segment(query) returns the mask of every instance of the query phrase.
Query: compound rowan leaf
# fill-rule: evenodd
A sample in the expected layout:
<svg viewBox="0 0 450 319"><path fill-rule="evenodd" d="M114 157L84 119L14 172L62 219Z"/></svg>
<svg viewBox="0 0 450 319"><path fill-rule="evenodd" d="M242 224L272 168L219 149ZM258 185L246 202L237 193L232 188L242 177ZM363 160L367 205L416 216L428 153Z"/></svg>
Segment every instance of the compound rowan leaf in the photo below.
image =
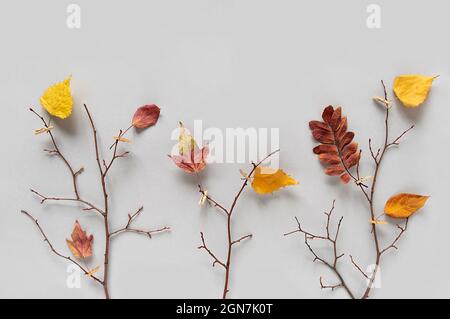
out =
<svg viewBox="0 0 450 319"><path fill-rule="evenodd" d="M160 108L153 104L151 105L145 105L138 108L135 113L132 120L132 125L137 128L143 129L153 125L158 121L160 113Z"/></svg>
<svg viewBox="0 0 450 319"><path fill-rule="evenodd" d="M72 253L76 258L81 259L89 258L92 254L92 243L94 238L93 235L87 236L85 232L81 227L78 221L76 221L71 236L72 240L66 239L67 244Z"/></svg>
<svg viewBox="0 0 450 319"><path fill-rule="evenodd" d="M299 181L297 181L288 175L281 169L276 170L268 167L257 167L255 171L254 177L251 185L255 192L259 194L265 194L272 193L277 190L284 187L292 185L297 185Z"/></svg>
<svg viewBox="0 0 450 319"><path fill-rule="evenodd" d="M70 89L71 76L70 76L62 82L61 82L49 87L44 93L40 100L41 105L46 109L48 113L57 117L64 119L71 115L72 111L73 101Z"/></svg>
<svg viewBox="0 0 450 319"><path fill-rule="evenodd" d="M423 103L426 99L433 82L436 77L432 77L420 75L400 75L395 78L393 88L395 94L405 107L417 107Z"/></svg>
<svg viewBox="0 0 450 319"><path fill-rule="evenodd" d="M400 194L393 196L386 202L384 210L385 214L393 218L406 218L412 215L418 210L424 206L429 197L430 196L415 195L417 194L400 193Z"/></svg>
<svg viewBox="0 0 450 319"><path fill-rule="evenodd" d="M355 133L348 131L348 125L347 118L343 116L341 107L334 108L330 105L323 110L322 117L323 121L310 121L309 126L312 131L313 138L321 144L313 148L313 152L318 155L319 161L326 166L325 173L331 176L340 176L340 180L346 185L351 179L349 172L350 168L358 164L360 158L360 154L358 150L358 144L353 141Z"/></svg>

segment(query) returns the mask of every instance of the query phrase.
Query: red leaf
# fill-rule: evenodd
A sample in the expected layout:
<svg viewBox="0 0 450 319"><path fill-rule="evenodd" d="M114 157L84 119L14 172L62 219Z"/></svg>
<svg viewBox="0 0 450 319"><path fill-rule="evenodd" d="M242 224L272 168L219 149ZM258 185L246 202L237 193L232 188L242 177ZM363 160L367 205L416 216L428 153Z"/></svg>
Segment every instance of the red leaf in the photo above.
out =
<svg viewBox="0 0 450 319"><path fill-rule="evenodd" d="M340 164L338 165L333 165L326 168L325 171L326 174L332 176L339 175L345 172L345 168L341 165Z"/></svg>
<svg viewBox="0 0 450 319"><path fill-rule="evenodd" d="M342 181L345 185L346 184L350 181L351 177L348 173L345 173L341 175L340 177L341 183Z"/></svg>
<svg viewBox="0 0 450 319"><path fill-rule="evenodd" d="M85 232L81 227L78 221L76 221L74 228L71 235L71 240L66 239L67 244L72 253L76 258L81 259L89 258L92 254L92 242L94 238L93 235L87 236Z"/></svg>
<svg viewBox="0 0 450 319"><path fill-rule="evenodd" d="M177 166L183 170L188 173L198 173L203 170L206 166L206 159L209 153L209 146L204 146L201 150L196 144L191 152L181 155L169 155L169 156Z"/></svg>
<svg viewBox="0 0 450 319"><path fill-rule="evenodd" d="M309 126L312 131L313 138L322 144L313 148L313 152L318 155L319 161L326 166L325 174L335 176L340 175L341 181L346 184L353 178L349 170L354 166L358 164L360 157L358 150L358 144L353 141L355 134L347 130L348 126L347 118L343 116L341 107L333 108L333 106L327 106L322 113L322 117L323 121L310 121Z"/></svg>
<svg viewBox="0 0 450 319"><path fill-rule="evenodd" d="M138 108L133 117L132 121L132 125L137 128L146 128L155 124L158 120L160 113L160 108L153 104L151 105L145 105Z"/></svg>
<svg viewBox="0 0 450 319"><path fill-rule="evenodd" d="M328 145L322 144L313 148L313 152L316 154L330 153L334 154L338 154L337 149L335 145Z"/></svg>

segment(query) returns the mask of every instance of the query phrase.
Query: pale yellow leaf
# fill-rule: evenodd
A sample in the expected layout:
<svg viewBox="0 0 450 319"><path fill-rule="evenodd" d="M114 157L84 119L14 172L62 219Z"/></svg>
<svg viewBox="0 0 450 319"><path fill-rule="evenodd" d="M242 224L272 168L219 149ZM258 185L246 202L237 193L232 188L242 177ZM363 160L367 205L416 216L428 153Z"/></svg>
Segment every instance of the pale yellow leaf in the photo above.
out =
<svg viewBox="0 0 450 319"><path fill-rule="evenodd" d="M179 154L182 155L187 154L191 154L191 153L195 146L195 141L192 135L188 134L187 131L182 122L180 122L180 126L179 143L178 145L179 149Z"/></svg>

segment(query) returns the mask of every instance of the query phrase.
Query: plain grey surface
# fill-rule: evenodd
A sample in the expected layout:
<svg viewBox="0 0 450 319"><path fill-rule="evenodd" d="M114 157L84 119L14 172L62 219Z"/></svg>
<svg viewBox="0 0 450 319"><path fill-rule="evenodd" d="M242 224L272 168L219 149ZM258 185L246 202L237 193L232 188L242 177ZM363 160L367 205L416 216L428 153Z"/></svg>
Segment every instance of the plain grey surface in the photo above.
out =
<svg viewBox="0 0 450 319"><path fill-rule="evenodd" d="M373 262L373 243L369 231L368 210L356 187L340 185L323 174L321 166L310 150L314 145L306 122L319 118L325 104L342 105L363 150L362 169L367 175L372 166L366 149L369 136L377 146L383 139L383 111L371 101L372 95L381 95L381 78L390 86L395 75L412 73L439 74L427 102L420 109L406 110L397 103L392 110L392 134L397 134L414 122L417 126L403 141L400 148L389 151L381 171L375 209L381 213L385 200L394 193L407 192L432 195L425 208L412 218L406 235L399 244L399 250L388 253L383 260L381 288L374 291L373 298L449 298L450 276L448 189L449 84L450 46L444 35L450 26L447 1L260 1L205 0L177 1L75 1L81 6L82 28L74 31L66 27L68 1L35 1L1 1L0 20L1 51L0 72L2 134L0 224L0 298L102 298L102 289L84 278L81 289L66 288L67 262L51 254L33 224L18 211L25 208L37 216L58 250L69 253L65 243L76 217L95 236L93 266L102 263L102 222L96 215L83 213L76 205L41 204L27 189L33 187L48 195L69 195L72 187L63 163L42 153L42 149L49 146L47 137L32 134L41 124L26 110L32 105L40 110L39 97L47 86L73 74L74 114L69 120L55 122L55 135L75 167L83 166L87 169L79 179L82 194L99 204L102 198L93 154L91 133L81 103L89 103L104 147L119 128L125 127L136 107L146 103L157 103L163 111L159 123L141 134L132 134L131 158L118 162L109 179L113 226L126 223L126 214L144 204L145 210L136 225L156 227L169 224L174 231L148 239L130 233L112 242L110 290L113 298L215 298L221 295L224 274L219 267L212 268L209 256L195 248L200 244L199 231L204 231L210 246L222 257L225 250L225 220L211 208L199 208L195 180L187 177L166 158L174 143L169 135L180 119L190 127L195 119L201 119L206 127L230 128L241 127L280 128L281 166L300 181L300 185L261 199L248 188L239 204L233 225L235 236L253 233L255 237L235 249L230 298L323 298L346 297L345 292L320 290L319 277L333 284L336 278L322 265L314 263L300 236L283 238L281 234L295 228L294 216L301 218L309 229L321 231L324 221L322 212L336 199L336 216L344 215L341 242L342 252L354 255L363 266ZM206 187L218 199L229 204L240 183L239 169L250 165L232 164L213 164L204 173ZM358 295L363 293L364 281L345 256L342 260L342 271ZM367 7L371 2L381 5L381 29L366 28ZM394 226L382 227L382 241L386 243L394 233Z"/></svg>

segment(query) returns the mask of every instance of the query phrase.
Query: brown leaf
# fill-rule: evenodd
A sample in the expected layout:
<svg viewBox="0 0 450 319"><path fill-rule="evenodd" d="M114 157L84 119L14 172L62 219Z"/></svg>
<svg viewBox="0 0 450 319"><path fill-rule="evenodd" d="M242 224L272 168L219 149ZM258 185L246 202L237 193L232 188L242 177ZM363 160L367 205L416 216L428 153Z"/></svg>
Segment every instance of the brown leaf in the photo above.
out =
<svg viewBox="0 0 450 319"><path fill-rule="evenodd" d="M132 125L137 128L146 128L155 124L158 120L160 113L160 108L153 104L151 105L145 105L138 108L135 113L132 120Z"/></svg>
<svg viewBox="0 0 450 319"><path fill-rule="evenodd" d="M67 244L72 253L76 258L81 259L89 258L92 254L92 242L94 238L93 235L87 236L85 231L81 227L78 221L76 221L74 228L71 235L72 240L66 239Z"/></svg>
<svg viewBox="0 0 450 319"><path fill-rule="evenodd" d="M330 153L331 154L338 154L337 149L335 145L328 145L322 144L313 148L313 152L316 154Z"/></svg>
<svg viewBox="0 0 450 319"><path fill-rule="evenodd" d="M338 164L341 162L339 157L337 154L329 153L324 153L319 155L319 159L321 163L328 164Z"/></svg>
<svg viewBox="0 0 450 319"><path fill-rule="evenodd" d="M349 170L359 163L360 157L357 143L353 141L355 134L348 130L348 122L346 117L342 115L342 111L341 107L334 108L330 105L325 108L322 114L323 121L310 121L309 126L312 131L313 138L321 144L313 148L313 152L318 155L319 161L326 166L325 173L332 176L340 176L340 180L345 184L349 182L352 178L351 174Z"/></svg>
<svg viewBox="0 0 450 319"><path fill-rule="evenodd" d="M333 176L339 175L345 172L345 168L341 165L340 164L338 165L333 165L329 166L325 169L325 173L328 175Z"/></svg>
<svg viewBox="0 0 450 319"><path fill-rule="evenodd" d="M340 178L341 182L345 184L346 184L351 180L351 176L347 173L345 173L341 175Z"/></svg>

